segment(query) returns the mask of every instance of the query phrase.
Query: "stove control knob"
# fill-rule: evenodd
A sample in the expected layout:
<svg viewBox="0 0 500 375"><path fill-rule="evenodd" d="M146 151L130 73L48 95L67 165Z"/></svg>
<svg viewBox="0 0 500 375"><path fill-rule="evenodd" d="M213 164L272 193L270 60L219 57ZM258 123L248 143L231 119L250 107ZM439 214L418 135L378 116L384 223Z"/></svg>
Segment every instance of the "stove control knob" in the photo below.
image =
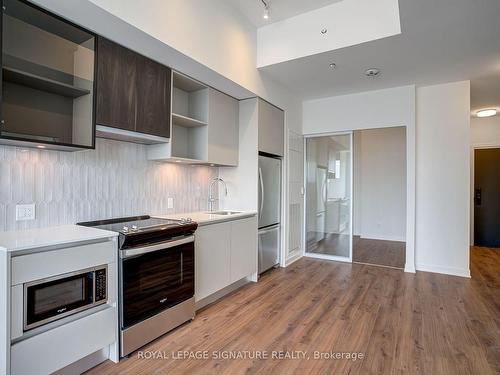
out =
<svg viewBox="0 0 500 375"><path fill-rule="evenodd" d="M138 230L138 228L135 224L134 226L133 224L132 229L134 231Z"/></svg>
<svg viewBox="0 0 500 375"><path fill-rule="evenodd" d="M128 232L129 230L130 229L126 226L124 226L123 229L124 232Z"/></svg>
<svg viewBox="0 0 500 375"><path fill-rule="evenodd" d="M192 218L188 218L190 217L186 218L186 223L192 223Z"/></svg>

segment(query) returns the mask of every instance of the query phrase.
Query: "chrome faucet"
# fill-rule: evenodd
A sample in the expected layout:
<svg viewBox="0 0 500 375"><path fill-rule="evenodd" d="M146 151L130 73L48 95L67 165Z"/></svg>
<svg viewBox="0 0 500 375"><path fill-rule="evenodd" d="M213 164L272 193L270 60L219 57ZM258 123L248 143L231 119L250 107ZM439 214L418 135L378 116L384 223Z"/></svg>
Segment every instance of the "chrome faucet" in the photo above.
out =
<svg viewBox="0 0 500 375"><path fill-rule="evenodd" d="M228 189L227 186L225 182L222 178L216 177L214 178L213 178L209 186L209 198L208 196L209 209L210 211L214 211L214 203L220 198L215 198L213 195L213 187L219 182L223 184L225 190L225 194L227 197L228 193Z"/></svg>

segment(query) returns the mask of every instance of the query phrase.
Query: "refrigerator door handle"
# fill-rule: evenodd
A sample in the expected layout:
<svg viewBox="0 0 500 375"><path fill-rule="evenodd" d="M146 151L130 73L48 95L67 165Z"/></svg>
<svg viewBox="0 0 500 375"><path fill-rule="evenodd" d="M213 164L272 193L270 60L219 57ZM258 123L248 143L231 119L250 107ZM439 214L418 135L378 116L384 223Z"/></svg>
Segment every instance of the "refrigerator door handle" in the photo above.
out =
<svg viewBox="0 0 500 375"><path fill-rule="evenodd" d="M260 235L272 232L278 230L276 229L280 229L280 225L278 224L273 226L272 227L261 230L258 231L259 236Z"/></svg>
<svg viewBox="0 0 500 375"><path fill-rule="evenodd" d="M259 179L261 191L261 199L259 211L259 218L263 217L262 216L263 207L264 201L264 186L262 174L262 170L259 166Z"/></svg>

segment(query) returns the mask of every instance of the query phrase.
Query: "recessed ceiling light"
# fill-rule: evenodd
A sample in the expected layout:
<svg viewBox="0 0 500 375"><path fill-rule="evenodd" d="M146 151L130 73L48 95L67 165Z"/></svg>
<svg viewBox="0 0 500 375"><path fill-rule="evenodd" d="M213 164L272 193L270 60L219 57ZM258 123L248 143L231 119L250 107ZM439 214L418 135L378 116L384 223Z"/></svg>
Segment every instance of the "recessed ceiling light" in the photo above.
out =
<svg viewBox="0 0 500 375"><path fill-rule="evenodd" d="M332 62L332 63L329 64L329 67L332 69L336 69L337 67L337 65L336 64Z"/></svg>
<svg viewBox="0 0 500 375"><path fill-rule="evenodd" d="M481 110L476 113L476 116L482 118L487 117L491 117L496 115L497 114L497 110L495 109L484 109L486 110Z"/></svg>
<svg viewBox="0 0 500 375"><path fill-rule="evenodd" d="M365 71L365 75L368 77L375 77L379 76L381 72L380 71L378 68L370 68Z"/></svg>
<svg viewBox="0 0 500 375"><path fill-rule="evenodd" d="M176 163L181 163L183 161L179 160L175 160Z"/></svg>
<svg viewBox="0 0 500 375"><path fill-rule="evenodd" d="M43 145L37 145L36 147L41 149L45 149L47 147Z"/></svg>
<svg viewBox="0 0 500 375"><path fill-rule="evenodd" d="M323 28L321 31L321 34L324 34L322 35L327 34L328 30L327 28Z"/></svg>

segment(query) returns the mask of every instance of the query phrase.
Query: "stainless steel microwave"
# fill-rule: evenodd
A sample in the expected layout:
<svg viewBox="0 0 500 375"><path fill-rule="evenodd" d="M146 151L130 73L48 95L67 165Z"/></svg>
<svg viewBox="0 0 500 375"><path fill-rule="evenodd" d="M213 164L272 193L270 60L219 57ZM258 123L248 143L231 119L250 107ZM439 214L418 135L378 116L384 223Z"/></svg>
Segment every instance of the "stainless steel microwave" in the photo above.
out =
<svg viewBox="0 0 500 375"><path fill-rule="evenodd" d="M23 330L27 331L34 328L107 302L108 293L107 288L107 264L102 266L94 267L34 281L24 284L24 315Z"/></svg>

